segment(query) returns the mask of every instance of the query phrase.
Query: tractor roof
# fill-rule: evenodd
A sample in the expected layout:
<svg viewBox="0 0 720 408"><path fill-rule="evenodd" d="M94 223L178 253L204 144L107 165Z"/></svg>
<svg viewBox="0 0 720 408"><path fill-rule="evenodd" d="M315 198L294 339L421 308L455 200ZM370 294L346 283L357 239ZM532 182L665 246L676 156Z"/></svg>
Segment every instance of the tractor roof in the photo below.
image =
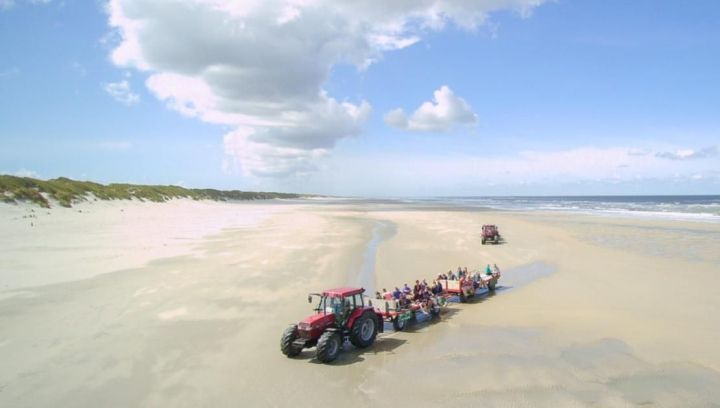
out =
<svg viewBox="0 0 720 408"><path fill-rule="evenodd" d="M343 287L341 288L329 289L323 292L324 295L332 297L341 297L350 296L363 293L365 291L364 288Z"/></svg>

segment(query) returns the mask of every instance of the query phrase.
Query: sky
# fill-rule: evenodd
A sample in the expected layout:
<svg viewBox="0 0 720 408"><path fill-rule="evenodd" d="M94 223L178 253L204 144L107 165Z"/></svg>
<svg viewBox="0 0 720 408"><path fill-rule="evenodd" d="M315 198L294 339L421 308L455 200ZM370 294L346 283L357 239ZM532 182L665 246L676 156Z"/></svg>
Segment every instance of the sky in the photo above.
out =
<svg viewBox="0 0 720 408"><path fill-rule="evenodd" d="M210 0L0 0L0 173L44 178L65 177L102 182L122 182L364 196L675 194L720 194L720 23L720 1L607 0L404 0L388 1L300 0L232 1Z"/></svg>

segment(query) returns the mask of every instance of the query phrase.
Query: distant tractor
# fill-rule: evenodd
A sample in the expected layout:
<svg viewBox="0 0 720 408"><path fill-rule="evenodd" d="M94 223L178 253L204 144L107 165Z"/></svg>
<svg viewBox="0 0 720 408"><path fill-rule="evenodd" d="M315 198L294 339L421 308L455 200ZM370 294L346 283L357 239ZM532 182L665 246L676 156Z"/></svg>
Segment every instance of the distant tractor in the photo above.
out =
<svg viewBox="0 0 720 408"><path fill-rule="evenodd" d="M499 244L502 238L500 234L496 225L482 225L482 244L490 243Z"/></svg>
<svg viewBox="0 0 720 408"><path fill-rule="evenodd" d="M316 346L316 355L318 360L324 363L330 363L338 357L346 340L350 341L355 347L364 348L371 346L374 342L378 333L383 331L383 316L370 304L365 304L363 288L338 288L325 291L321 294L309 294L308 303L313 303L313 297L319 298L314 309L316 313L306 318L297 324L290 325L282 335L280 347L282 353L288 357L294 357L300 354L303 349Z"/></svg>

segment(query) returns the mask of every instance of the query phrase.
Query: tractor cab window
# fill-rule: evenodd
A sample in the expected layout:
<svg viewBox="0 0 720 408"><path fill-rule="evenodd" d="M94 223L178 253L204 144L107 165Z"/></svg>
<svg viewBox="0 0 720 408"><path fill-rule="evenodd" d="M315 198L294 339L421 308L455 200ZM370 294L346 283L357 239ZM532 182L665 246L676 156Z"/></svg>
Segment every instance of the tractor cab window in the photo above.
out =
<svg viewBox="0 0 720 408"><path fill-rule="evenodd" d="M343 305L343 299L338 297L325 297L325 296L321 299L319 307L321 311L323 310L327 313L333 313L338 314L342 311Z"/></svg>
<svg viewBox="0 0 720 408"><path fill-rule="evenodd" d="M353 296L354 306L355 308L362 307L364 303L363 296L362 298L362 294L357 294Z"/></svg>

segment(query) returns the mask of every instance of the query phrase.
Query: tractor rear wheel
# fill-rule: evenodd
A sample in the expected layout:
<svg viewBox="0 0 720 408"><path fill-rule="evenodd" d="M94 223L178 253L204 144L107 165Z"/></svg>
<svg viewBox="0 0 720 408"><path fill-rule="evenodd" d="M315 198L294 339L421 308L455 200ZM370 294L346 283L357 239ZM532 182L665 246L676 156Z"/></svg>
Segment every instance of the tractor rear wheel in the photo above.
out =
<svg viewBox="0 0 720 408"><path fill-rule="evenodd" d="M340 334L336 332L326 331L320 337L317 344L317 359L323 363L328 363L334 361L339 355L342 348L342 338Z"/></svg>
<svg viewBox="0 0 720 408"><path fill-rule="evenodd" d="M294 357L298 355L303 349L293 346L293 342L298 338L298 334L297 325L291 325L284 331L281 340L280 348L282 353L288 357Z"/></svg>
<svg viewBox="0 0 720 408"><path fill-rule="evenodd" d="M351 329L350 340L353 345L359 348L366 348L373 344L377 335L378 329L377 319L372 311L365 311L360 317L356 319Z"/></svg>
<svg viewBox="0 0 720 408"><path fill-rule="evenodd" d="M393 328L396 331L403 331L406 325L407 321L408 320L402 319L399 317L401 316L397 316L392 320Z"/></svg>

